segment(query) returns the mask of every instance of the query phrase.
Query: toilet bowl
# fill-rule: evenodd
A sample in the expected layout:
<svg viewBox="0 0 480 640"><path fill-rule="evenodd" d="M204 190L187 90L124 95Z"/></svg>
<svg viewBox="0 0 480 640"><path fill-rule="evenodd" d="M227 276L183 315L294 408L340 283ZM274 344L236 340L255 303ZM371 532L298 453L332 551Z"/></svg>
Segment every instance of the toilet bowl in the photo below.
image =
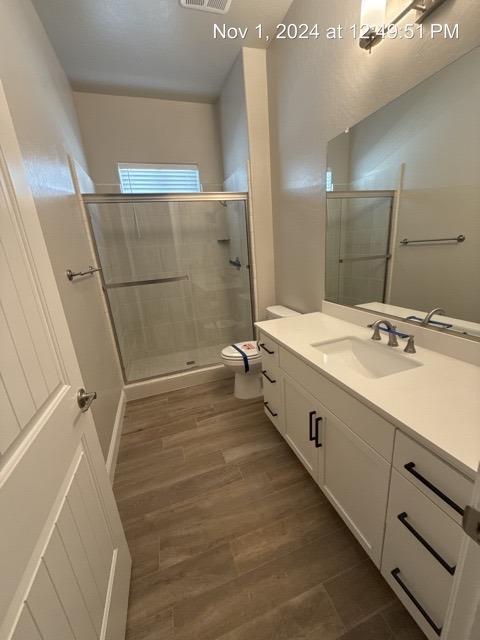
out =
<svg viewBox="0 0 480 640"><path fill-rule="evenodd" d="M247 341L225 347L222 351L221 356L222 363L235 374L235 381L234 394L236 398L243 399L249 399L262 396L261 361L261 356L256 341Z"/></svg>
<svg viewBox="0 0 480 640"><path fill-rule="evenodd" d="M235 374L235 383L234 394L236 398L243 399L249 399L263 396L262 378L261 374L262 370L262 364L261 355L256 340L237 343L226 347L222 350L221 359L223 364ZM296 312L283 306L273 306L267 308L267 319L285 318L300 315Z"/></svg>

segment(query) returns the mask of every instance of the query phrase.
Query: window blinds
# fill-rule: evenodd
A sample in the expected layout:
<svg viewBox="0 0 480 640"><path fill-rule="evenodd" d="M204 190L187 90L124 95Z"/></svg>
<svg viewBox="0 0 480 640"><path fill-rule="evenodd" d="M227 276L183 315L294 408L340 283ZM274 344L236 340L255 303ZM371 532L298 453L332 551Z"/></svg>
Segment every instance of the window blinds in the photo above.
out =
<svg viewBox="0 0 480 640"><path fill-rule="evenodd" d="M128 164L120 163L118 167L121 189L122 193L179 193L201 192L201 187L198 166L190 164L186 165L148 164Z"/></svg>

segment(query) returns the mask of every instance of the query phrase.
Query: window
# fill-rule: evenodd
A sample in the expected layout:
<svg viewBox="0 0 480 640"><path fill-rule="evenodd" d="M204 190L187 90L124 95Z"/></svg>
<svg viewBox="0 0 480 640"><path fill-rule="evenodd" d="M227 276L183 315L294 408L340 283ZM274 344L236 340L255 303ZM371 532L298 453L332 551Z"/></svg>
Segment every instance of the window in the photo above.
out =
<svg viewBox="0 0 480 640"><path fill-rule="evenodd" d="M133 164L119 163L118 167L121 189L122 193L164 193L187 192L201 192L201 187L198 166L194 164Z"/></svg>

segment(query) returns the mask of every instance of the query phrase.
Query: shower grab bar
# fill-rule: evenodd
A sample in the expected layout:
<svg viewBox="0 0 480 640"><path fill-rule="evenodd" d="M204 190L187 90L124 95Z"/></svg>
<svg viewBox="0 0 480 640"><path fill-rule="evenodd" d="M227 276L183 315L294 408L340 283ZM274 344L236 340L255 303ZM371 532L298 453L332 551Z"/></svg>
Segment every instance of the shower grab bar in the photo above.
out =
<svg viewBox="0 0 480 640"><path fill-rule="evenodd" d="M111 289L127 287L146 285L174 282L181 281L190 279L188 275L184 275L180 276L154 279L133 281L105 284L104 287L106 289Z"/></svg>
<svg viewBox="0 0 480 640"><path fill-rule="evenodd" d="M400 245L401 244L405 246L411 244L421 243L454 242L461 243L465 241L467 237L463 234L461 234L456 237L446 238L427 239L409 240L406 238L400 241Z"/></svg>
<svg viewBox="0 0 480 640"><path fill-rule="evenodd" d="M339 263L354 261L359 261L379 259L383 259L387 260L391 259L391 254L376 254L378 255L356 256L349 257L347 256L338 258Z"/></svg>

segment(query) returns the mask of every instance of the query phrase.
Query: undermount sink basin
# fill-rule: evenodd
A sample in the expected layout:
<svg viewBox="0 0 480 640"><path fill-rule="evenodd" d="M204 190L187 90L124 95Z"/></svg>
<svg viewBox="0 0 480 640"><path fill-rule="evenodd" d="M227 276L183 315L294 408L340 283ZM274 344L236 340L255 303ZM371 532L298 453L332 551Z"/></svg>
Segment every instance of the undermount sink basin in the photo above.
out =
<svg viewBox="0 0 480 640"><path fill-rule="evenodd" d="M381 378L422 366L422 363L415 360L410 356L397 351L395 347L389 347L384 343L365 340L354 337L345 337L333 341L311 344L314 348L318 350L322 356L322 364L327 371L339 376L349 370L369 378Z"/></svg>

